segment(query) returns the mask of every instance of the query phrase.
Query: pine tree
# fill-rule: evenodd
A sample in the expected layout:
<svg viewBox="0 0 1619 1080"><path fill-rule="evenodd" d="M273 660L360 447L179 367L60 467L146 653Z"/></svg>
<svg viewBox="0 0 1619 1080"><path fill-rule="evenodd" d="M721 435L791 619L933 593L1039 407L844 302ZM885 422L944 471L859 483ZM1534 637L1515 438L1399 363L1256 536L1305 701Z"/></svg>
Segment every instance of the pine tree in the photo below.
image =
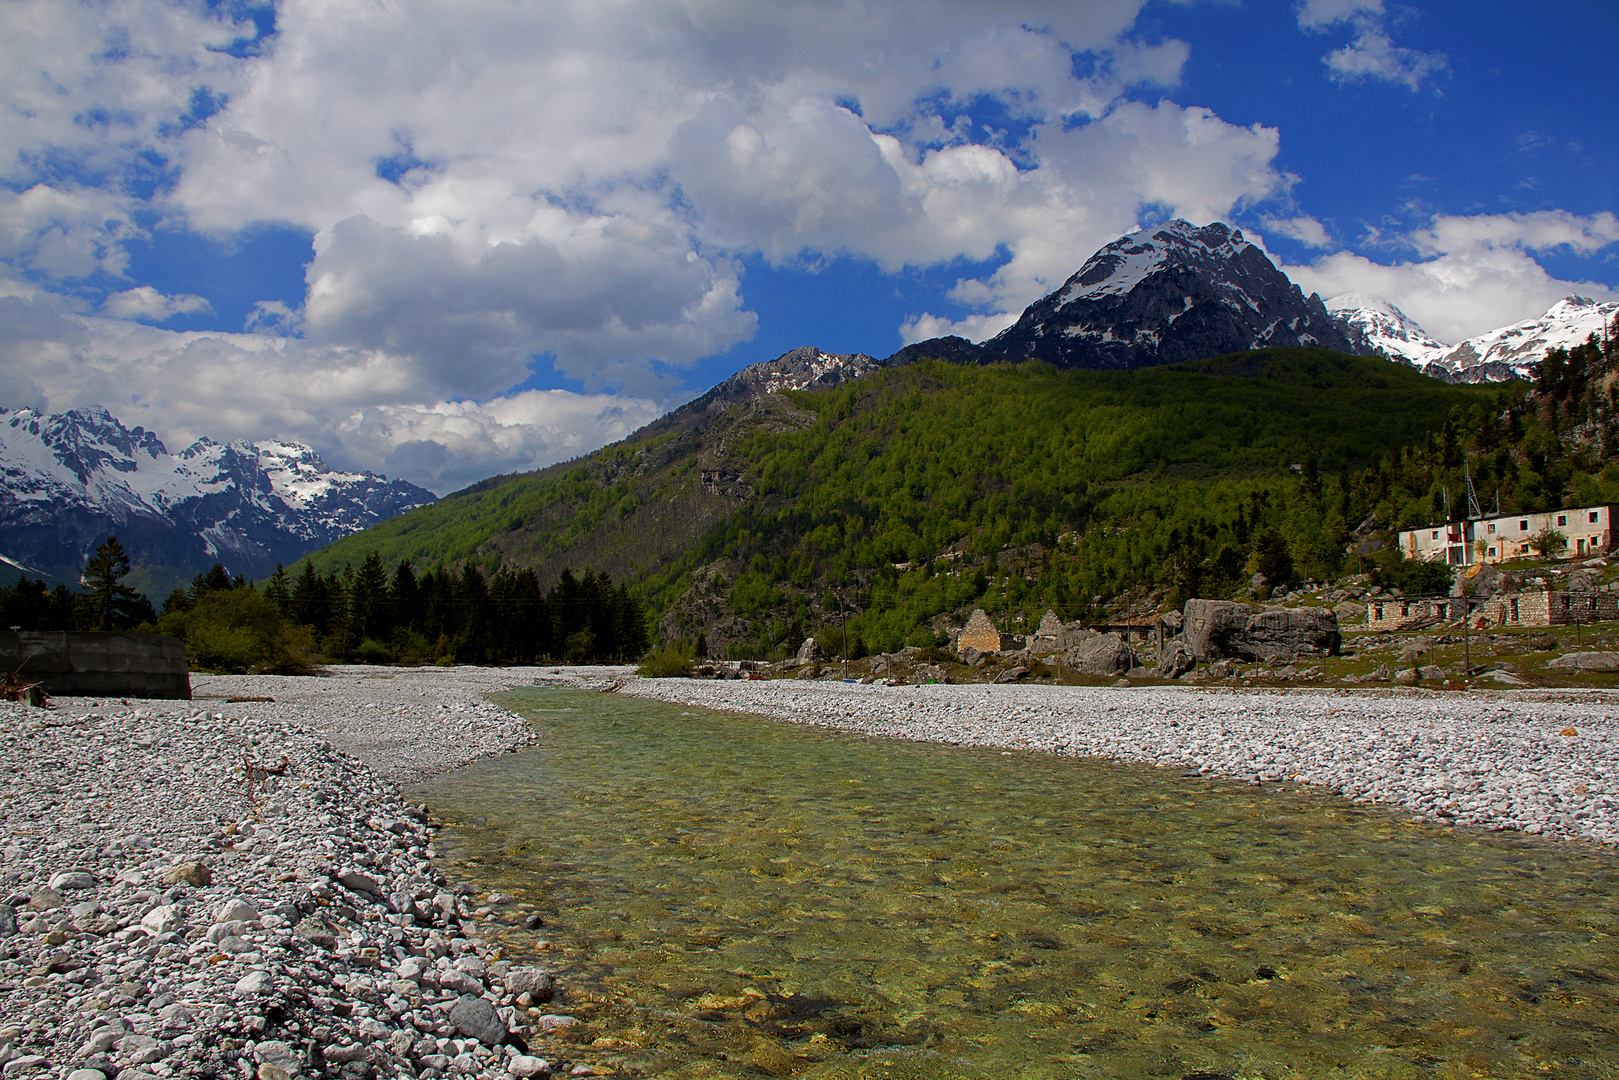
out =
<svg viewBox="0 0 1619 1080"><path fill-rule="evenodd" d="M131 572L131 564L127 554L115 535L110 535L95 551L86 566L81 579L88 593L92 628L100 632L132 625L138 618L142 598L135 590L123 584L121 580Z"/></svg>

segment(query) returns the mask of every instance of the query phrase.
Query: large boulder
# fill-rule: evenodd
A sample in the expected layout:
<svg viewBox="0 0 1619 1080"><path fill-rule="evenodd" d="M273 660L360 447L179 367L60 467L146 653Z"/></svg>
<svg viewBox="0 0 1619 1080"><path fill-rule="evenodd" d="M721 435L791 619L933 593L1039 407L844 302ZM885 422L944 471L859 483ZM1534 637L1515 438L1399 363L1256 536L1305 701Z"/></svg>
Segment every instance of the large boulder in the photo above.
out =
<svg viewBox="0 0 1619 1080"><path fill-rule="evenodd" d="M1599 651L1569 653L1551 660L1547 664L1547 668L1564 669L1575 671L1608 671L1619 670L1619 653Z"/></svg>
<svg viewBox="0 0 1619 1080"><path fill-rule="evenodd" d="M1316 607L1289 608L1269 607L1254 611L1246 605L1223 601L1192 599L1187 601L1184 611L1184 638L1188 648L1200 659L1239 657L1265 662L1293 660L1300 656L1336 656L1341 643L1337 617L1331 609Z"/></svg>
<svg viewBox="0 0 1619 1080"><path fill-rule="evenodd" d="M795 657L795 661L799 664L808 664L826 660L827 655L815 638L809 636L802 643Z"/></svg>
<svg viewBox="0 0 1619 1080"><path fill-rule="evenodd" d="M1153 674L1160 678L1171 679L1177 678L1194 668L1196 659L1183 641L1176 640L1166 644L1161 652Z"/></svg>
<svg viewBox="0 0 1619 1080"><path fill-rule="evenodd" d="M1122 675L1137 665L1135 654L1118 633L1093 634L1067 650L1062 655L1063 662L1078 671L1098 675Z"/></svg>

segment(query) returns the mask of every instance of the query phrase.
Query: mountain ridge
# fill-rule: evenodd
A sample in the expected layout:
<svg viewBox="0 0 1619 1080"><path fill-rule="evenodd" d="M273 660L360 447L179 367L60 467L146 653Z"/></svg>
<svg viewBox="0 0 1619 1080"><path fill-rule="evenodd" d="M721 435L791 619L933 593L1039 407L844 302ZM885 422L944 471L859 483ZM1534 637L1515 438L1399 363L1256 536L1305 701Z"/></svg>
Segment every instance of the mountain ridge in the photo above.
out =
<svg viewBox="0 0 1619 1080"><path fill-rule="evenodd" d="M33 409L0 409L0 549L8 563L71 582L91 550L109 533L118 533L136 566L132 580L149 591L167 589L220 561L231 573L256 578L268 575L277 563L291 563L308 552L389 517L437 500L431 492L402 480L331 469L310 446L285 440L217 442L204 436L174 455L154 432L124 426L107 408L96 406L49 413Z"/></svg>

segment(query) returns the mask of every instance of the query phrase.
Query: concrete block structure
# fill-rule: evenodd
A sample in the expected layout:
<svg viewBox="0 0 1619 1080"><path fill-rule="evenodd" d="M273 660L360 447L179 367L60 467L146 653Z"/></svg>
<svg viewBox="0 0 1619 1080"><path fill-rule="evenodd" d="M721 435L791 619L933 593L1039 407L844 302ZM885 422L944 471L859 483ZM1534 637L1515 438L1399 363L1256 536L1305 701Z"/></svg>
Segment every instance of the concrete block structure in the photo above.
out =
<svg viewBox="0 0 1619 1080"><path fill-rule="evenodd" d="M1494 563L1536 555L1529 541L1549 529L1562 535L1567 542L1562 558L1584 558L1608 553L1615 547L1615 505L1601 505L1536 513L1501 515L1430 525L1400 532L1398 542L1405 559L1443 562L1449 565L1472 565L1478 562Z"/></svg>
<svg viewBox="0 0 1619 1080"><path fill-rule="evenodd" d="M47 695L191 699L191 691L183 641L164 635L130 633L0 632L0 670L16 673L24 681L41 683Z"/></svg>

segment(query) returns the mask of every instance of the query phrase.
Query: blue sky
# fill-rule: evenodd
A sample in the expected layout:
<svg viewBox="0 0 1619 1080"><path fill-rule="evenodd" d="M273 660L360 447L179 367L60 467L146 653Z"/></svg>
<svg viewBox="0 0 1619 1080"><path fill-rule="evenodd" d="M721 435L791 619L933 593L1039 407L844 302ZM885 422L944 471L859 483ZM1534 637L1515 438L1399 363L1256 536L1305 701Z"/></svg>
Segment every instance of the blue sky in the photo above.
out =
<svg viewBox="0 0 1619 1080"><path fill-rule="evenodd" d="M806 344L881 356L937 332L988 337L1116 236L1173 216L1237 224L1308 291L1382 294L1447 343L1537 315L1566 293L1619 300L1619 231L1611 60L1619 43L1619 7L1610 3L1395 3L1384 0L910 3L619 0L586 5L403 1L385 7L144 0L12 0L0 19L0 407L101 405L182 445L194 437L303 439L339 465L374 469L446 491L494 473L537 467L610 442L746 365Z"/></svg>

